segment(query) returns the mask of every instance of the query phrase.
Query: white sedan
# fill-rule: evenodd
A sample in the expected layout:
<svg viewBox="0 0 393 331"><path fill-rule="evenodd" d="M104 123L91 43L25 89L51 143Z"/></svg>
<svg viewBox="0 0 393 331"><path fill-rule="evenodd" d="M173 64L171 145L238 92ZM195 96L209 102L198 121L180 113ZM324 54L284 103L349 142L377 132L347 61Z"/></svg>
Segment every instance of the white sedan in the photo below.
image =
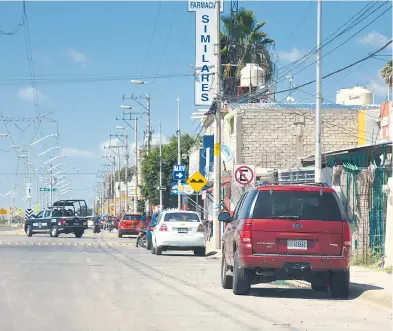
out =
<svg viewBox="0 0 393 331"><path fill-rule="evenodd" d="M169 211L164 211L158 216L156 225L152 233L152 246L151 250L152 254L162 255L162 251L173 250L193 250L195 255L200 256L205 256L206 252L205 235L205 228L201 221L199 216L196 212L188 211Z"/></svg>

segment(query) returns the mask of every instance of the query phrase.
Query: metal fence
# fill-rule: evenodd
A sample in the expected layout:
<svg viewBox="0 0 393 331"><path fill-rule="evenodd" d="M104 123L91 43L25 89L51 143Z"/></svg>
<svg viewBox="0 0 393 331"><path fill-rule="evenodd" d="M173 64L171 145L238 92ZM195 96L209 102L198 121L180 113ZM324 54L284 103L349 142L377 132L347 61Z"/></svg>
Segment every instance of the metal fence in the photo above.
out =
<svg viewBox="0 0 393 331"><path fill-rule="evenodd" d="M383 191L383 186L387 183L388 175L388 168L372 165L367 168L360 168L352 164L346 163L340 168L340 177L339 184L341 196L351 225L353 244L353 250L352 252L355 263L368 264L373 264L382 261L384 250L386 227L387 196Z"/></svg>

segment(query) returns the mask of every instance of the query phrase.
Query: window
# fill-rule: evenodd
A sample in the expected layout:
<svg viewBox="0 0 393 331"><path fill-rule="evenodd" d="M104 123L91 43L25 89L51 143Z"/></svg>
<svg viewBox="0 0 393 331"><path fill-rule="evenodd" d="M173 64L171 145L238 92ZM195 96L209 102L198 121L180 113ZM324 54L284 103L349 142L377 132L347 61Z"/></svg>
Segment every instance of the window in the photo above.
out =
<svg viewBox="0 0 393 331"><path fill-rule="evenodd" d="M198 215L194 213L188 213L176 212L172 212L174 213L169 213L165 214L164 222L199 222L200 220Z"/></svg>
<svg viewBox="0 0 393 331"><path fill-rule="evenodd" d="M233 117L229 119L229 134L231 134L231 136L234 132L234 117Z"/></svg>
<svg viewBox="0 0 393 331"><path fill-rule="evenodd" d="M40 212L36 215L36 218L42 218L43 217L43 213L45 212L42 211Z"/></svg>
<svg viewBox="0 0 393 331"><path fill-rule="evenodd" d="M137 221L141 220L141 215L124 215L123 218L123 220L139 220Z"/></svg>
<svg viewBox="0 0 393 331"><path fill-rule="evenodd" d="M51 215L51 210L47 210L46 212L45 210L44 218L50 217Z"/></svg>
<svg viewBox="0 0 393 331"><path fill-rule="evenodd" d="M243 194L238 203L233 214L232 219L233 220L239 219L238 218L239 210L241 207L243 203L243 202L247 196L248 192L247 192Z"/></svg>
<svg viewBox="0 0 393 331"><path fill-rule="evenodd" d="M304 220L331 221L343 221L343 216L338 201L334 193L324 192L321 196L320 192L296 191L273 191L271 195L269 191L260 191L257 198L253 213L253 219L284 219L286 218Z"/></svg>

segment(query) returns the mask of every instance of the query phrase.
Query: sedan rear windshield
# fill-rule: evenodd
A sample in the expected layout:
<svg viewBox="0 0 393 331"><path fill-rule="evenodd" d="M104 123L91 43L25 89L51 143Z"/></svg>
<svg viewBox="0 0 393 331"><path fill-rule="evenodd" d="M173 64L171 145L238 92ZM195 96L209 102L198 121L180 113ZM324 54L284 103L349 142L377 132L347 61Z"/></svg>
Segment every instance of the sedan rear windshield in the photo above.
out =
<svg viewBox="0 0 393 331"><path fill-rule="evenodd" d="M193 213L187 213L176 212L172 213L167 213L165 216L164 221L167 222L199 222L200 220L198 215Z"/></svg>
<svg viewBox="0 0 393 331"><path fill-rule="evenodd" d="M260 191L257 198L253 212L253 219L290 219L324 221L342 221L344 218L338 202L338 198L334 193L324 192L321 196L320 192L294 191L274 191L271 193L268 191Z"/></svg>
<svg viewBox="0 0 393 331"><path fill-rule="evenodd" d="M141 216L139 215L124 215L123 220L141 220Z"/></svg>

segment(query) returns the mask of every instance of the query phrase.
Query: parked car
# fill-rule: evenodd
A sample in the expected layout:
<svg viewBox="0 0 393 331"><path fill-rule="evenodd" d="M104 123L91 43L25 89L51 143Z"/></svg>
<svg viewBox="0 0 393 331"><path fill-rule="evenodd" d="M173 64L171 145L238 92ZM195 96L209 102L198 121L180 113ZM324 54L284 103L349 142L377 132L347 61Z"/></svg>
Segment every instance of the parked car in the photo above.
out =
<svg viewBox="0 0 393 331"><path fill-rule="evenodd" d="M164 211L158 216L156 225L152 234L152 241L151 252L154 254L161 255L162 251L173 250L193 250L195 255L200 256L205 256L206 252L205 239L205 229L199 216L196 212L188 211Z"/></svg>
<svg viewBox="0 0 393 331"><path fill-rule="evenodd" d="M146 233L147 243L146 248L149 250L151 250L152 244L152 233L157 223L157 217L159 216L160 212L153 213L151 220L148 225L147 228Z"/></svg>
<svg viewBox="0 0 393 331"><path fill-rule="evenodd" d="M138 230L139 226L142 221L142 215L139 213L126 213L128 214L124 214L120 221L118 225L118 229L117 233L119 238L122 238L123 235L138 235Z"/></svg>
<svg viewBox="0 0 393 331"><path fill-rule="evenodd" d="M349 294L351 238L350 227L338 196L332 188L315 186L293 185L268 185L254 188L243 195L239 201L232 217L226 212L220 213L219 220L228 223L222 238L222 256L221 279L222 287L226 289L232 288L235 295L245 295L249 293L251 284L266 283L278 280L296 279L310 282L313 290L322 291L330 288L332 296L338 298L347 298Z"/></svg>

